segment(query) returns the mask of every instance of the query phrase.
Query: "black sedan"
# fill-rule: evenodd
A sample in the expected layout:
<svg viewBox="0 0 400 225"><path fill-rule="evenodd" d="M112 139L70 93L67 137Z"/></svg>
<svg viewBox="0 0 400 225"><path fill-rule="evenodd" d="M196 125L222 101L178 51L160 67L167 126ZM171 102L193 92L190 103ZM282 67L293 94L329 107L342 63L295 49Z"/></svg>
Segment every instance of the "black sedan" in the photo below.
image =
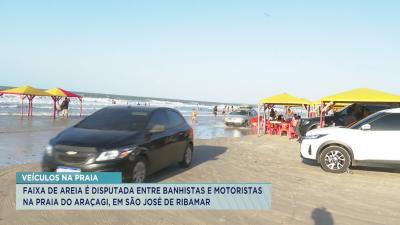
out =
<svg viewBox="0 0 400 225"><path fill-rule="evenodd" d="M95 172L118 171L122 172L124 182L143 182L147 176L175 162L179 162L182 167L189 167L192 161L193 149L193 130L179 112L173 109L167 108L135 107L127 106L115 106L104 108L89 116L74 126L63 131L50 141L46 148L42 163L43 171L72 172Z"/></svg>

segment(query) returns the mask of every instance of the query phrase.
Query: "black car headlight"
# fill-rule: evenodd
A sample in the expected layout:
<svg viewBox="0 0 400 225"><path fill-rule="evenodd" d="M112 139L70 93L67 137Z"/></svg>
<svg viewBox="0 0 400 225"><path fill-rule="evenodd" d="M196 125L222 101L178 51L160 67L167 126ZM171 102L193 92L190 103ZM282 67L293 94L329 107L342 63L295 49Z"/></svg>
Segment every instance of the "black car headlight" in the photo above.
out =
<svg viewBox="0 0 400 225"><path fill-rule="evenodd" d="M304 139L318 139L327 135L328 134L313 134L315 135L309 135L302 138Z"/></svg>
<svg viewBox="0 0 400 225"><path fill-rule="evenodd" d="M126 147L118 149L109 150L107 151L103 151L96 159L96 161L105 161L124 158L134 151L136 148L136 146L132 146L130 147Z"/></svg>
<svg viewBox="0 0 400 225"><path fill-rule="evenodd" d="M308 120L303 120L302 123L304 125L306 125L310 123L310 121Z"/></svg>

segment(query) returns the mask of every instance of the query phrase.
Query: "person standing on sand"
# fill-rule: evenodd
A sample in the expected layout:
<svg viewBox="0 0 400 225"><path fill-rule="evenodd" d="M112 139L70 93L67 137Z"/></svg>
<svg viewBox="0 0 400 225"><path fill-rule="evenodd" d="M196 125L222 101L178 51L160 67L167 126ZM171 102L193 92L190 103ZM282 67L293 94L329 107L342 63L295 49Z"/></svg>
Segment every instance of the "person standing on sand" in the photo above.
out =
<svg viewBox="0 0 400 225"><path fill-rule="evenodd" d="M270 113L269 117L270 115L270 120L275 120L276 116L276 113L273 107L270 109Z"/></svg>
<svg viewBox="0 0 400 225"><path fill-rule="evenodd" d="M289 120L293 119L294 112L292 111L290 107L288 107L286 113L286 119Z"/></svg>
<svg viewBox="0 0 400 225"><path fill-rule="evenodd" d="M197 119L197 112L195 108L193 108L191 116L192 123L196 123Z"/></svg>
<svg viewBox="0 0 400 225"><path fill-rule="evenodd" d="M65 98L61 104L60 108L61 108L62 113L62 117L67 117L68 119L68 111L70 99L66 97Z"/></svg>

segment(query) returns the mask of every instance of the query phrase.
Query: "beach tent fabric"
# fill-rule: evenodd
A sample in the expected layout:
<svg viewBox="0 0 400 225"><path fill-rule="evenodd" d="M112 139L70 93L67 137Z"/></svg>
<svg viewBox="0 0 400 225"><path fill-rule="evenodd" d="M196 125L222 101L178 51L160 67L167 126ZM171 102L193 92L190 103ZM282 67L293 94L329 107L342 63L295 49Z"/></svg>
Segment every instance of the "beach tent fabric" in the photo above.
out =
<svg viewBox="0 0 400 225"><path fill-rule="evenodd" d="M267 98L262 99L260 102L261 104L265 104L284 105L306 105L311 103L311 102L305 99L295 97L286 93L282 93L282 94L275 95Z"/></svg>
<svg viewBox="0 0 400 225"><path fill-rule="evenodd" d="M21 116L23 116L24 112L23 107L24 99L27 98L28 100L28 116L32 116L33 110L33 100L35 96L52 96L51 94L27 85L23 86L4 90L0 92L2 94L7 94L20 95L21 97Z"/></svg>
<svg viewBox="0 0 400 225"><path fill-rule="evenodd" d="M73 97L78 98L78 99L80 102L80 116L82 116L82 96L76 94L65 90L60 88L52 88L45 91L51 95L54 103L53 106L53 119L57 118L56 117L56 105L59 100L63 97Z"/></svg>
<svg viewBox="0 0 400 225"><path fill-rule="evenodd" d="M30 86L26 85L27 86L23 86L9 89L1 91L1 93L6 94L24 95L41 96L50 96L52 95L44 91L34 88Z"/></svg>
<svg viewBox="0 0 400 225"><path fill-rule="evenodd" d="M54 89L49 89L45 91L53 96L66 97L72 97L81 98L82 96L76 94L65 90L60 88L52 88Z"/></svg>
<svg viewBox="0 0 400 225"><path fill-rule="evenodd" d="M355 89L348 91L325 97L321 99L321 102L347 103L356 103L360 102L375 103L399 103L400 101L400 96L398 95L388 93L376 90L365 88L357 88L359 89Z"/></svg>
<svg viewBox="0 0 400 225"><path fill-rule="evenodd" d="M258 108L258 113L260 116L260 105L270 104L275 105L293 106L297 106L310 105L311 103L310 101L304 98L298 98L286 93L282 93L282 94L275 95L267 98L262 99ZM264 130L265 132L266 116L263 117ZM256 132L260 133L260 122L258 119L258 131ZM265 107L263 107L264 109L264 115L265 113Z"/></svg>
<svg viewBox="0 0 400 225"><path fill-rule="evenodd" d="M377 90L366 88L359 88L343 92L333 95L321 98L321 102L333 102L334 104L341 103L400 103L400 96L393 94ZM320 113L320 127L324 127L324 113Z"/></svg>

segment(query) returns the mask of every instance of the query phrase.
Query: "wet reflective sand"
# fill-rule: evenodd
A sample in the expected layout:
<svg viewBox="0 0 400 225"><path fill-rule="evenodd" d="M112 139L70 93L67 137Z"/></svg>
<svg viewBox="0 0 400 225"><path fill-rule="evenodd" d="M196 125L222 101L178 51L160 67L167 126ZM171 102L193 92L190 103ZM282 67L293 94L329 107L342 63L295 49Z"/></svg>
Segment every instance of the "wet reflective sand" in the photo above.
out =
<svg viewBox="0 0 400 225"><path fill-rule="evenodd" d="M24 117L23 119L17 116L0 116L0 152L2 153L2 157L0 157L0 167L15 164L29 163L36 162L40 162L44 148L50 139L55 136L64 129L75 124L82 119L79 117L71 117L67 119L59 118L55 120L47 116L35 116L31 118ZM198 121L194 124L192 124L190 118L186 118L193 127L195 139L209 139L219 137L239 137L257 132L253 129L247 128L229 128L224 125L222 116L215 118L211 116L199 116Z"/></svg>

